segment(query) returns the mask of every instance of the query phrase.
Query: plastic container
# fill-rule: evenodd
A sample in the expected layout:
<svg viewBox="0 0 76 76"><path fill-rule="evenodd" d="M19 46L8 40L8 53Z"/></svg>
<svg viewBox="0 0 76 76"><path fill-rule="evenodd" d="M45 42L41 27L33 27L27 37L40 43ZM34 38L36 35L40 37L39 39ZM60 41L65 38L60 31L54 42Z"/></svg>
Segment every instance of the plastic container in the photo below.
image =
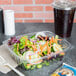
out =
<svg viewBox="0 0 76 76"><path fill-rule="evenodd" d="M38 64L33 64L33 67L31 70L35 68L34 67L36 68L40 68L44 65L45 66L46 65L50 65L50 62L57 61L61 61L62 60L64 56L62 55L61 57L60 53L62 52L57 53L59 54L53 53L49 54L48 56L40 57L39 60L43 60L43 62ZM8 40L10 39L7 40L3 42L9 50L9 51L12 56L16 61L18 64L22 65L23 68L25 68L25 64L27 63L26 60L24 60L17 55L15 54L17 53L13 52L13 47L12 46L8 46ZM71 50L71 46L73 46L66 40L64 39L59 43L63 46L61 47L66 47L62 50L66 53L70 48ZM55 34L49 31L40 31L42 32L46 34L46 35L50 37L55 36ZM18 36L15 37L18 38L19 38L26 35L29 37L30 37L36 34L37 33L39 32L34 32L36 33L31 33Z"/></svg>

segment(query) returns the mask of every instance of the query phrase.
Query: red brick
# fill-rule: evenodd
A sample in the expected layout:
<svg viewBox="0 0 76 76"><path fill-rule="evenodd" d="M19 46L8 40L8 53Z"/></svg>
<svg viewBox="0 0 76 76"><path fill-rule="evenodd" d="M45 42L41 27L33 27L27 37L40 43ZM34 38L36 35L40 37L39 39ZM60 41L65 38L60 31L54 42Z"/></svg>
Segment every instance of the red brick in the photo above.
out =
<svg viewBox="0 0 76 76"><path fill-rule="evenodd" d="M28 23L26 22L33 23L40 23L44 21L42 20L37 20L33 19L35 20L24 20L24 22L25 22Z"/></svg>
<svg viewBox="0 0 76 76"><path fill-rule="evenodd" d="M45 9L46 11L50 11L54 9L53 8L52 6L46 6Z"/></svg>
<svg viewBox="0 0 76 76"><path fill-rule="evenodd" d="M46 22L44 23L54 23L54 20L50 19L48 19L44 21Z"/></svg>
<svg viewBox="0 0 76 76"><path fill-rule="evenodd" d="M24 11L43 11L43 7L41 6L25 6L24 9Z"/></svg>
<svg viewBox="0 0 76 76"><path fill-rule="evenodd" d="M15 20L16 23L19 23L17 22L21 23L24 21L22 20Z"/></svg>
<svg viewBox="0 0 76 76"><path fill-rule="evenodd" d="M74 19L74 23L76 23L76 19Z"/></svg>
<svg viewBox="0 0 76 76"><path fill-rule="evenodd" d="M32 4L33 3L32 0L13 0L13 3L16 4Z"/></svg>
<svg viewBox="0 0 76 76"><path fill-rule="evenodd" d="M11 4L11 0L0 0L0 5Z"/></svg>
<svg viewBox="0 0 76 76"><path fill-rule="evenodd" d="M5 10L9 10L7 9L17 11L21 11L25 8L22 6L3 6L2 8Z"/></svg>
<svg viewBox="0 0 76 76"><path fill-rule="evenodd" d="M36 2L36 4L49 4L53 2L53 0L35 0Z"/></svg>
<svg viewBox="0 0 76 76"><path fill-rule="evenodd" d="M53 20L54 16L53 13L35 13L35 18L52 18Z"/></svg>
<svg viewBox="0 0 76 76"><path fill-rule="evenodd" d="M32 13L15 13L15 17L18 18L32 18L33 17Z"/></svg>

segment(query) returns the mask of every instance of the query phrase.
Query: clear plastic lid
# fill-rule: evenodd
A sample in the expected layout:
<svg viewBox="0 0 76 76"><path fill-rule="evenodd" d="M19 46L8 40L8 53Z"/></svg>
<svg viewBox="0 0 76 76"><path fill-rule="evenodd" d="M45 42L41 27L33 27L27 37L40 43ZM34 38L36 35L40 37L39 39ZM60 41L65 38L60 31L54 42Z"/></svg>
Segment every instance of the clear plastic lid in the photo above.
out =
<svg viewBox="0 0 76 76"><path fill-rule="evenodd" d="M59 9L63 9L67 10L74 9L76 8L76 0L54 0L54 2L52 4L53 7Z"/></svg>
<svg viewBox="0 0 76 76"><path fill-rule="evenodd" d="M62 45L63 48L63 51L60 51L59 53L56 54L56 53L51 53L51 54L41 57L32 60L32 62L37 60L46 60L46 59L51 57L52 58L52 57L56 57L56 55L60 54L61 52L65 52L66 53L69 49L72 49L72 45L68 41L59 37L61 39L63 40L59 44ZM8 41L9 41L9 39L3 42L3 44L5 44L7 48L10 49L8 50L18 63L23 63L23 62L26 62L26 60L23 57L19 56L13 51L13 45L12 46L8 46ZM29 33L29 34L19 35L19 36L16 36L16 38L18 38L18 39L24 36L28 36L30 38L31 36L33 36L33 35L37 35L42 33L44 35L48 36L48 37L53 37L54 36L55 37L56 35L53 33L49 31L40 31L41 32ZM31 63L31 60L29 60L29 63ZM36 56L37 52L34 53ZM36 63L32 63L32 64L36 64ZM39 52L39 51L38 51Z"/></svg>

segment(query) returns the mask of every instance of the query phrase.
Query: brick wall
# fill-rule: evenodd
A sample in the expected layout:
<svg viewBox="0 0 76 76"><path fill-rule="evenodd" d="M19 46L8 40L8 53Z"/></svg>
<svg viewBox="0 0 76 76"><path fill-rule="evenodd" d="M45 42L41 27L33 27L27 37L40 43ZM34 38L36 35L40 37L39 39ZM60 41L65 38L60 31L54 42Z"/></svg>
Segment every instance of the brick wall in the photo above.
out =
<svg viewBox="0 0 76 76"><path fill-rule="evenodd" d="M53 0L0 0L0 7L4 9L4 10L7 9L11 9L15 11L15 22L28 22L26 23L31 22L42 22L47 23L54 22L53 11L53 9L50 4L51 4ZM74 18L74 22L76 22L76 19L75 20ZM76 17L76 16L75 14L75 19Z"/></svg>

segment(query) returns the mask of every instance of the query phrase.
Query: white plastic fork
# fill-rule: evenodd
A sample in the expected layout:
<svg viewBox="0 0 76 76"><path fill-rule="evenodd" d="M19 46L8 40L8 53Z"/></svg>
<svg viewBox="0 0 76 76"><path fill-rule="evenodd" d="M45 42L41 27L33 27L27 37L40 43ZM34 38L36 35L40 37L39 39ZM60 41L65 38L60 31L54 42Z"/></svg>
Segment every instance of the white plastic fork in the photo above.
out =
<svg viewBox="0 0 76 76"><path fill-rule="evenodd" d="M0 66L7 65L8 66L15 72L20 76L26 76L20 72L20 71L16 69L8 63L6 61L1 55L0 57Z"/></svg>

